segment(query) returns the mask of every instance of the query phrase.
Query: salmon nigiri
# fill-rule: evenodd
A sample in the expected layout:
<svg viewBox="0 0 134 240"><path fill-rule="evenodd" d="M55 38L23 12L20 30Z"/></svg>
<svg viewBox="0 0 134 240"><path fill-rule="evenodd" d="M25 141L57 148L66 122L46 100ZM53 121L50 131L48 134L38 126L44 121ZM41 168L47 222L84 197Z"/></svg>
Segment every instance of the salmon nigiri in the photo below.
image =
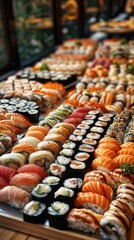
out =
<svg viewBox="0 0 134 240"><path fill-rule="evenodd" d="M133 165L134 165L134 156L126 154L122 154L124 155L120 155L115 158L114 159L115 164L116 163L118 167L124 163L129 163Z"/></svg>
<svg viewBox="0 0 134 240"><path fill-rule="evenodd" d="M15 126L19 128L26 128L33 125L33 124L29 122L29 121L22 117L15 116L11 116L11 120L13 121L14 125Z"/></svg>
<svg viewBox="0 0 134 240"><path fill-rule="evenodd" d="M96 157L100 156L104 156L109 158L112 159L116 157L117 156L117 152L116 154L115 151L109 149L103 148L99 147L101 148L97 148L94 152L94 156Z"/></svg>
<svg viewBox="0 0 134 240"><path fill-rule="evenodd" d="M48 174L42 167L38 166L35 164L26 164L22 166L17 169L17 173L36 173L40 178L42 181L46 176L47 178Z"/></svg>
<svg viewBox="0 0 134 240"><path fill-rule="evenodd" d="M117 152L120 150L120 147L114 143L99 143L98 147L96 148L106 148L114 151Z"/></svg>
<svg viewBox="0 0 134 240"><path fill-rule="evenodd" d="M4 187L4 188L0 190L0 201L8 204L14 207L18 208L22 208L25 204L31 200L31 195L26 191L19 188L15 186L8 186Z"/></svg>
<svg viewBox="0 0 134 240"><path fill-rule="evenodd" d="M40 131L36 131L28 130L28 131L25 135L25 137L28 136L34 137L40 140L41 141L44 139L45 135L44 133Z"/></svg>
<svg viewBox="0 0 134 240"><path fill-rule="evenodd" d="M125 149L123 148L126 148L131 149L129 148L134 149L134 142L127 142L123 144L122 143L121 148Z"/></svg>
<svg viewBox="0 0 134 240"><path fill-rule="evenodd" d="M44 133L44 135L47 135L48 131L49 133L50 127L48 126L43 126L35 125L30 127L29 126L28 131L40 131Z"/></svg>
<svg viewBox="0 0 134 240"><path fill-rule="evenodd" d="M99 144L102 143L113 143L119 146L120 148L120 144L115 138L109 137L105 137L101 139L100 138Z"/></svg>
<svg viewBox="0 0 134 240"><path fill-rule="evenodd" d="M128 148L125 148L121 149L119 152L118 150L118 155L122 155L125 154L134 156L134 151L131 147L130 149Z"/></svg>
<svg viewBox="0 0 134 240"><path fill-rule="evenodd" d="M90 192L88 193L79 192L74 202L74 206L78 208L79 207L85 207L86 209L90 209L97 213L101 213L102 215L107 209L108 211L109 205L109 201L103 196L99 194Z"/></svg>
<svg viewBox="0 0 134 240"><path fill-rule="evenodd" d="M12 149L12 152L14 152L22 154L24 156L25 160L26 161L31 153L36 151L36 149L32 144L27 142L28 143L23 142L25 143L19 143L15 145Z"/></svg>
<svg viewBox="0 0 134 240"><path fill-rule="evenodd" d="M97 181L90 181L86 183L85 183L82 188L82 192L92 192L97 193L104 196L105 197L106 197L109 202L111 202L113 195L113 189L111 187L104 183Z"/></svg>
<svg viewBox="0 0 134 240"><path fill-rule="evenodd" d="M20 188L29 192L31 192L34 187L40 182L40 178L37 174L33 173L19 173L17 174L13 177L12 177L10 181L10 185L19 187Z"/></svg>
<svg viewBox="0 0 134 240"><path fill-rule="evenodd" d="M95 171L95 169L98 170L106 171L107 172L112 171L117 167L117 163L109 158L105 157L99 157L95 159L94 159L92 163L92 167Z"/></svg>

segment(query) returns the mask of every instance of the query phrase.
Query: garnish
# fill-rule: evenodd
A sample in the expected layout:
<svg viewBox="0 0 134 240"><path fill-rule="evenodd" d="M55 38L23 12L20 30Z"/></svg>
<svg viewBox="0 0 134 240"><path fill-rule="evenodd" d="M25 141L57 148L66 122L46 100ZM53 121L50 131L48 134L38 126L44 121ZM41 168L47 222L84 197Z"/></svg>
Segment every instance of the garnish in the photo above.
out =
<svg viewBox="0 0 134 240"><path fill-rule="evenodd" d="M82 42L80 41L76 41L75 44L77 46L82 46Z"/></svg>
<svg viewBox="0 0 134 240"><path fill-rule="evenodd" d="M128 64L128 73L134 74L134 64Z"/></svg>
<svg viewBox="0 0 134 240"><path fill-rule="evenodd" d="M41 71L48 70L50 70L48 64L44 63L43 63L40 68Z"/></svg>
<svg viewBox="0 0 134 240"><path fill-rule="evenodd" d="M134 166L131 164L127 163L123 163L120 167L122 169L122 173L125 175L134 174Z"/></svg>

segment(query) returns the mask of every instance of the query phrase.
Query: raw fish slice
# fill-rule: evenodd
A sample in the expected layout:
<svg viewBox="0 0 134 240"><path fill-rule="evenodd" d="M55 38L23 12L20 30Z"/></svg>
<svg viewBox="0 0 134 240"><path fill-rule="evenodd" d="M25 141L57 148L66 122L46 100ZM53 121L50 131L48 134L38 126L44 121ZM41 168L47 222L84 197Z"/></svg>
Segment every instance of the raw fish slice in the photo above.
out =
<svg viewBox="0 0 134 240"><path fill-rule="evenodd" d="M104 148L112 150L116 153L120 150L120 148L117 144L113 143L99 143L97 147L98 148Z"/></svg>
<svg viewBox="0 0 134 240"><path fill-rule="evenodd" d="M25 137L30 136L34 137L40 140L41 141L44 139L45 135L44 133L40 131L36 131L28 130L28 131L25 135Z"/></svg>
<svg viewBox="0 0 134 240"><path fill-rule="evenodd" d="M119 152L118 150L118 155L123 155L123 154L127 155L131 155L134 156L134 149L130 148L131 149L127 148L125 148L121 149Z"/></svg>
<svg viewBox="0 0 134 240"><path fill-rule="evenodd" d="M12 149L12 152L14 152L22 154L24 156L25 160L29 157L30 153L37 151L36 150L36 149L32 144L28 143L20 143L16 144Z"/></svg>
<svg viewBox="0 0 134 240"><path fill-rule="evenodd" d="M90 181L86 183L85 183L82 188L82 192L92 192L97 193L104 196L105 197L106 197L109 202L111 202L113 195L113 189L109 186L101 182L97 181Z"/></svg>
<svg viewBox="0 0 134 240"><path fill-rule="evenodd" d="M109 137L105 137L101 139L100 138L99 144L102 143L113 143L119 146L120 148L120 144L115 138Z"/></svg>
<svg viewBox="0 0 134 240"><path fill-rule="evenodd" d="M75 113L77 112L78 113L85 113L85 114L89 112L89 108L87 107L80 107L76 109L72 112Z"/></svg>
<svg viewBox="0 0 134 240"><path fill-rule="evenodd" d="M8 204L14 207L18 208L22 208L25 204L31 200L31 195L26 191L19 188L15 186L8 186L4 187L1 191L0 189L0 201Z"/></svg>
<svg viewBox="0 0 134 240"><path fill-rule="evenodd" d="M7 181L8 180L0 176L0 189L4 188L4 187L9 185L9 182Z"/></svg>
<svg viewBox="0 0 134 240"><path fill-rule="evenodd" d="M29 121L22 117L15 116L11 116L11 120L13 121L14 125L15 126L24 129L22 128L26 128L33 125L33 124L29 122Z"/></svg>
<svg viewBox="0 0 134 240"><path fill-rule="evenodd" d="M83 118L77 118L77 120L74 116L73 118L66 118L64 121L64 123L69 123L75 126L76 126L81 123L81 122Z"/></svg>
<svg viewBox="0 0 134 240"><path fill-rule="evenodd" d="M99 224L102 217L102 215L94 213L94 212L88 209L83 208L81 209L73 208L69 213L67 217L68 225L68 227L73 229L82 231L87 232L95 232L98 227L99 229L100 224ZM78 223L79 221L79 225Z"/></svg>
<svg viewBox="0 0 134 240"><path fill-rule="evenodd" d="M20 188L29 192L31 192L34 187L40 182L40 176L39 178L38 174L34 173L19 173L17 174L11 178L10 183L11 186L16 186Z"/></svg>
<svg viewBox="0 0 134 240"><path fill-rule="evenodd" d="M112 171L117 167L117 163L116 162L111 160L110 158L104 157L99 157L95 159L94 159L92 163L92 166L93 170L100 170L105 171L107 172Z"/></svg>
<svg viewBox="0 0 134 240"><path fill-rule="evenodd" d="M17 174L17 171L16 170L9 167L0 165L0 176L8 180L9 181L13 176Z"/></svg>
<svg viewBox="0 0 134 240"><path fill-rule="evenodd" d="M106 184L110 186L111 186L111 187L116 189L118 185L116 183L111 176L109 172L106 172L98 170L92 170L94 171L87 172L85 175L84 179L84 183L91 181L98 181Z"/></svg>
<svg viewBox="0 0 134 240"><path fill-rule="evenodd" d="M56 127L52 128L49 132L49 134L55 134L53 133L60 134L65 137L67 138L65 139L68 139L70 135L67 129L63 127L55 128Z"/></svg>
<svg viewBox="0 0 134 240"><path fill-rule="evenodd" d="M134 165L134 156L125 154L121 155L120 155L115 158L114 157L114 161L117 165L117 167L118 167L124 163L129 163L133 165Z"/></svg>
<svg viewBox="0 0 134 240"><path fill-rule="evenodd" d="M48 126L32 126L28 128L28 131L39 131L43 132L45 136L46 136L50 129Z"/></svg>
<svg viewBox="0 0 134 240"><path fill-rule="evenodd" d="M134 149L134 142L127 142L123 144L122 143L121 148L125 149L123 148L126 148L131 149L129 148Z"/></svg>
<svg viewBox="0 0 134 240"><path fill-rule="evenodd" d="M63 127L67 129L70 134L75 130L75 129L74 125L73 125L69 123L61 122L62 123L57 123L54 127L56 128Z"/></svg>
<svg viewBox="0 0 134 240"><path fill-rule="evenodd" d="M99 194L95 193L90 193L92 192L87 193L79 192L74 202L74 206L78 208L79 207L85 207L86 209L90 209L96 212L96 213L100 213L103 214L107 209L108 211L109 205L109 201L103 196Z"/></svg>
<svg viewBox="0 0 134 240"><path fill-rule="evenodd" d="M49 175L48 174L42 167L41 167L34 164L26 164L21 167L17 169L17 173L36 173L40 178L42 180Z"/></svg>
<svg viewBox="0 0 134 240"><path fill-rule="evenodd" d="M109 149L103 148L102 149L100 145L100 148L97 148L94 152L94 157L103 156L110 158L110 159L114 159L117 155L114 151Z"/></svg>

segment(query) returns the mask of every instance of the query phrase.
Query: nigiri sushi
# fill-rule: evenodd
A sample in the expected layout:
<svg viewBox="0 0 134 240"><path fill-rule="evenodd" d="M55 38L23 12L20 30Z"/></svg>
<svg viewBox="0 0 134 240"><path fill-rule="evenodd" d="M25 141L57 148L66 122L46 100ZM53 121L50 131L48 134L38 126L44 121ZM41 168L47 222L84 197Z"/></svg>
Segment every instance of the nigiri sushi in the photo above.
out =
<svg viewBox="0 0 134 240"><path fill-rule="evenodd" d="M118 166L116 162L111 160L112 159L102 156L100 157L99 157L93 160L92 165L93 170L100 170L105 171L107 172L112 171Z"/></svg>
<svg viewBox="0 0 134 240"><path fill-rule="evenodd" d="M63 127L67 129L70 134L75 130L75 129L74 125L73 125L69 123L61 122L62 123L57 123L54 127L56 128Z"/></svg>
<svg viewBox="0 0 134 240"><path fill-rule="evenodd" d="M46 126L33 125L35 126L30 126L28 129L28 131L40 131L44 133L44 135L47 135L48 131L49 133L50 127Z"/></svg>
<svg viewBox="0 0 134 240"><path fill-rule="evenodd" d="M114 162L116 163L118 167L124 163L129 163L133 165L134 165L134 156L126 154L121 154L123 155L120 155L114 158Z"/></svg>
<svg viewBox="0 0 134 240"><path fill-rule="evenodd" d="M123 144L122 143L121 148L122 148L125 149L123 148L134 149L134 142L127 142Z"/></svg>
<svg viewBox="0 0 134 240"><path fill-rule="evenodd" d="M117 152L121 149L120 148L117 144L113 143L99 143L97 147L98 148L104 148L112 150L116 153Z"/></svg>
<svg viewBox="0 0 134 240"><path fill-rule="evenodd" d="M84 192L79 192L74 202L74 205L76 208L81 207L85 207L86 209L90 209L97 213L102 214L107 210L108 210L109 206L109 201L103 196L99 194L90 192L82 193Z"/></svg>
<svg viewBox="0 0 134 240"><path fill-rule="evenodd" d="M4 187L9 185L9 184L8 180L0 176L0 189L4 188Z"/></svg>
<svg viewBox="0 0 134 240"><path fill-rule="evenodd" d="M30 137L34 137L40 140L41 141L44 139L45 135L44 133L40 131L36 131L28 130L28 131L25 135L25 137L30 136Z"/></svg>
<svg viewBox="0 0 134 240"><path fill-rule="evenodd" d="M34 187L40 182L40 178L37 174L33 173L19 173L17 174L11 178L10 183L11 186L16 186L20 188L29 192L31 192Z"/></svg>
<svg viewBox="0 0 134 240"><path fill-rule="evenodd" d="M23 208L25 204L31 200L31 194L24 190L22 190L22 189L15 186L8 186L4 187L4 188L0 190L0 202L3 202L17 208Z"/></svg>
<svg viewBox="0 0 134 240"><path fill-rule="evenodd" d="M54 156L51 152L44 150L39 150L41 151L37 151L31 154L29 158L29 163L36 164L42 167L46 170L49 168L50 164L54 162L55 161L55 157Z"/></svg>
<svg viewBox="0 0 134 240"><path fill-rule="evenodd" d="M4 153L1 157L0 155L0 165L2 165L13 168L14 169L16 169L21 166L25 164L25 160L23 156L19 153L9 153L5 154Z"/></svg>
<svg viewBox="0 0 134 240"><path fill-rule="evenodd" d="M8 180L9 181L13 176L17 174L17 171L16 170L11 168L12 167L8 167L6 166L0 165L0 176Z"/></svg>
<svg viewBox="0 0 134 240"><path fill-rule="evenodd" d="M66 140L69 136L70 135L67 129L63 127L55 128L56 127L52 128L49 132L49 134L60 134L66 138Z"/></svg>
<svg viewBox="0 0 134 240"><path fill-rule="evenodd" d="M111 187L104 183L97 181L90 181L86 183L83 186L81 191L84 192L92 192L97 193L104 196L105 197L106 197L109 202L111 202L113 195L113 189Z"/></svg>
<svg viewBox="0 0 134 240"><path fill-rule="evenodd" d="M26 128L33 125L32 123L31 123L22 116L22 117L15 116L11 116L10 120L11 119L12 122L13 120L14 126L15 126L19 128L23 128L21 129Z"/></svg>
<svg viewBox="0 0 134 240"><path fill-rule="evenodd" d="M54 134L49 134L43 139L49 141L53 141L56 142L61 148L62 144L66 141L66 138L60 134L56 133Z"/></svg>
<svg viewBox="0 0 134 240"><path fill-rule="evenodd" d="M119 146L120 148L120 144L115 138L109 137L105 137L103 138L98 142L101 143L113 143Z"/></svg>
<svg viewBox="0 0 134 240"><path fill-rule="evenodd" d="M102 217L102 215L101 214L97 214L94 212L88 209L82 208L81 209L73 208L69 213L67 216L68 226L69 228L81 231L88 232L93 232L93 233L99 228L100 224L99 224Z"/></svg>
<svg viewBox="0 0 134 240"><path fill-rule="evenodd" d="M114 159L117 155L117 153L116 153L112 150L104 148L100 148L102 147L98 148L94 151L94 157L103 156L110 158L110 159Z"/></svg>
<svg viewBox="0 0 134 240"><path fill-rule="evenodd" d="M133 149L129 148L131 149L127 148L123 148L125 149L120 149L122 150L118 151L118 155L122 155L124 154L127 155L125 154L130 155L134 156L134 152Z"/></svg>
<svg viewBox="0 0 134 240"><path fill-rule="evenodd" d="M32 164L28 163L30 164L26 164L22 166L17 169L17 173L33 173L37 174L40 178L42 181L46 176L47 178L48 174L42 167L35 165L37 164Z"/></svg>

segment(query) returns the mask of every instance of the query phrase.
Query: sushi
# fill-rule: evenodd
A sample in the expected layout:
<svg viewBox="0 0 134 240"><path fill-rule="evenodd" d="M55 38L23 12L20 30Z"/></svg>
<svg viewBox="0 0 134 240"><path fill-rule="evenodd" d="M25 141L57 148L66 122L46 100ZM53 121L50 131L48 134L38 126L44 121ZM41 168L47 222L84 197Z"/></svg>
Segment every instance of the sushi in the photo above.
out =
<svg viewBox="0 0 134 240"><path fill-rule="evenodd" d="M24 137L20 139L19 139L18 143L20 144L21 143L25 143L28 144L26 143L30 144L29 143L35 148L36 148L38 144L40 141L40 140L35 137L30 136L26 136Z"/></svg>
<svg viewBox="0 0 134 240"><path fill-rule="evenodd" d="M33 173L38 175L40 179L41 180L42 180L46 177L48 176L47 170L46 172L42 167L35 165L37 164L32 164L28 163L30 164L26 164L22 166L17 169L17 173Z"/></svg>
<svg viewBox="0 0 134 240"><path fill-rule="evenodd" d="M38 201L35 201L33 200L29 202L24 206L23 211L23 220L27 222L38 224L40 223L44 223L47 217L47 214L46 205Z"/></svg>
<svg viewBox="0 0 134 240"><path fill-rule="evenodd" d="M63 179L66 173L66 166L57 164L58 163L52 163L50 166L49 171L50 175L55 176L56 176L62 179L62 177Z"/></svg>
<svg viewBox="0 0 134 240"><path fill-rule="evenodd" d="M11 205L12 207L19 208L23 208L25 204L29 202L31 199L31 194L26 191L21 189L21 188L14 186L8 186L4 187L4 188L0 190L0 202L1 202Z"/></svg>
<svg viewBox="0 0 134 240"><path fill-rule="evenodd" d="M55 157L59 154L60 150L60 149L59 145L55 142L50 140L46 141L48 140L43 140L45 141L41 141L37 146L38 151L39 150L43 150L50 151Z"/></svg>
<svg viewBox="0 0 134 240"><path fill-rule="evenodd" d="M68 178L64 180L63 185L64 187L69 188L73 190L74 190L74 194L76 195L80 190L82 186L83 181L82 180L81 178Z"/></svg>
<svg viewBox="0 0 134 240"><path fill-rule="evenodd" d="M99 194L90 192L79 192L75 200L74 201L74 205L76 208L85 207L86 209L90 209L94 211L96 213L100 214L104 214L104 212L108 210L109 206L109 201L103 196Z"/></svg>
<svg viewBox="0 0 134 240"><path fill-rule="evenodd" d="M40 182L40 178L37 174L33 173L19 173L17 174L11 178L10 183L11 186L16 186L20 188L29 192L31 192L34 187Z"/></svg>
<svg viewBox="0 0 134 240"><path fill-rule="evenodd" d="M37 130L37 131L28 130L28 131L25 135L25 137L30 136L30 137L34 137L40 140L41 141L44 139L45 135L42 131Z"/></svg>
<svg viewBox="0 0 134 240"><path fill-rule="evenodd" d="M24 143L26 142L22 143L19 143L15 145L12 149L12 152L16 153L20 153L24 158L26 163L28 160L29 156L31 153L36 151L36 149L32 144L28 143Z"/></svg>
<svg viewBox="0 0 134 240"><path fill-rule="evenodd" d="M13 169L17 169L21 166L25 164L25 160L23 156L24 155L22 155L19 153L9 153L5 154L4 153L1 157L0 155L0 165L2 165L13 168Z"/></svg>
<svg viewBox="0 0 134 240"><path fill-rule="evenodd" d="M69 213L70 209L70 206L66 203L58 201L54 201L54 203L53 201L49 207L48 206L47 212L48 210L48 215L49 225L52 227L63 230L63 229L67 229L67 222L66 218L68 213Z"/></svg>
<svg viewBox="0 0 134 240"><path fill-rule="evenodd" d="M102 215L101 214L97 214L91 210L83 208L80 209L74 208L68 213L67 218L68 224L68 228L75 229L73 230L83 231L88 233L90 232L95 233L95 232L100 226L100 221L102 217Z"/></svg>
<svg viewBox="0 0 134 240"><path fill-rule="evenodd" d="M4 187L9 185L9 183L7 179L0 176L0 189L4 188Z"/></svg>
<svg viewBox="0 0 134 240"><path fill-rule="evenodd" d="M107 171L105 172L113 171L118 166L116 162L111 160L112 159L104 156L100 156L100 157L95 158L92 163L92 169L94 170L98 170Z"/></svg>
<svg viewBox="0 0 134 240"><path fill-rule="evenodd" d="M50 166L50 164L54 162L55 158L53 154L51 152L44 150L39 150L41 151L37 151L31 154L29 158L29 163L35 164L41 167L43 167L43 169L48 170Z"/></svg>
<svg viewBox="0 0 134 240"><path fill-rule="evenodd" d="M76 161L77 160L72 160L69 165L69 171L68 169L69 173L70 178L71 177L75 177L82 178L83 179L86 168L86 164L84 162Z"/></svg>
<svg viewBox="0 0 134 240"><path fill-rule="evenodd" d="M74 152L74 150L66 148L64 148L60 151L60 155L64 156L65 157L73 158Z"/></svg>
<svg viewBox="0 0 134 240"><path fill-rule="evenodd" d="M51 195L52 189L50 185L44 183L40 183L36 185L33 189L31 193L32 197L33 200L37 200L38 201L46 204L50 203L51 199Z"/></svg>
<svg viewBox="0 0 134 240"><path fill-rule="evenodd" d="M65 203L68 203L70 207L73 205L73 201L74 199L75 193L73 189L67 187L61 186L61 187L57 189L57 190L54 194L54 200L57 201L61 201Z"/></svg>
<svg viewBox="0 0 134 240"><path fill-rule="evenodd" d="M134 156L127 154L121 154L123 155L119 155L113 159L115 160L114 161L117 165L119 167L124 163L128 163L134 165Z"/></svg>
<svg viewBox="0 0 134 240"><path fill-rule="evenodd" d="M6 166L0 165L0 176L8 180L9 182L10 180L13 176L17 174L17 171L16 170Z"/></svg>
<svg viewBox="0 0 134 240"><path fill-rule="evenodd" d="M42 183L47 184L51 187L53 194L60 186L61 179L59 177L53 176L48 176L42 180Z"/></svg>
<svg viewBox="0 0 134 240"><path fill-rule="evenodd" d="M89 157L91 157L89 153L85 152L78 152L74 157L74 159L78 161L83 162L87 165L85 166L89 166L91 158Z"/></svg>
<svg viewBox="0 0 134 240"><path fill-rule="evenodd" d="M46 141L53 141L59 145L60 148L64 143L66 140L66 138L60 134L54 133L56 134L49 134L43 139Z"/></svg>

